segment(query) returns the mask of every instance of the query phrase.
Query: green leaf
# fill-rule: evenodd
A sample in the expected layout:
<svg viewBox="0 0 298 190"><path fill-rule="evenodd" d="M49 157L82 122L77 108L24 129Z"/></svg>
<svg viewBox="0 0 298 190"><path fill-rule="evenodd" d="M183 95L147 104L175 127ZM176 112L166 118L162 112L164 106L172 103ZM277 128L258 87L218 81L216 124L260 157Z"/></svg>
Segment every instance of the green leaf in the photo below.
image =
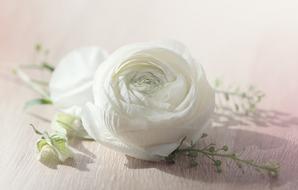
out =
<svg viewBox="0 0 298 190"><path fill-rule="evenodd" d="M41 105L50 105L54 103L49 99L45 98L39 98L37 99L30 100L25 103L24 109L26 109L32 106Z"/></svg>
<svg viewBox="0 0 298 190"><path fill-rule="evenodd" d="M29 125L33 128L33 129L35 133L39 135L43 135L43 133L36 129L34 125L32 124Z"/></svg>
<svg viewBox="0 0 298 190"><path fill-rule="evenodd" d="M42 65L43 68L51 72L53 72L55 70L54 66L51 65L46 62L43 62Z"/></svg>

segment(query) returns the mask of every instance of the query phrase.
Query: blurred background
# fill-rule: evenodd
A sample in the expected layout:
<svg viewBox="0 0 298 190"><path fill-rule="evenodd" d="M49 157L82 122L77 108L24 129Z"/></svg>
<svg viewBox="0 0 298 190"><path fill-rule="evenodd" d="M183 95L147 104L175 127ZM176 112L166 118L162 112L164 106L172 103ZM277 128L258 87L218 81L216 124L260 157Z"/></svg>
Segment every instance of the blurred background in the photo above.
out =
<svg viewBox="0 0 298 190"><path fill-rule="evenodd" d="M210 81L219 76L228 81L242 84L253 83L266 92L269 105L273 102L277 108L297 112L298 78L298 0L252 0L248 1L240 0L211 0L207 1L191 0L153 0L149 1L141 0L128 0L124 1L112 0L65 0L61 1L53 0L0 0L0 60L1 70L12 65L30 62L32 58L34 44L41 43L50 49L51 60L54 64L69 50L83 46L97 45L106 49L110 52L123 45L129 43L163 39L174 39L185 43L193 54L204 66Z"/></svg>

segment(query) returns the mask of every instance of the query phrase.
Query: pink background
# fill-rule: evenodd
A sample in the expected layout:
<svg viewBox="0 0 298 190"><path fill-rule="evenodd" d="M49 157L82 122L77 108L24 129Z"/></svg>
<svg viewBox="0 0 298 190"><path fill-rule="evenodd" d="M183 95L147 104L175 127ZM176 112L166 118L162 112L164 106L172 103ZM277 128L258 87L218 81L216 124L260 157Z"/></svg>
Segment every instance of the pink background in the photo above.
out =
<svg viewBox="0 0 298 190"><path fill-rule="evenodd" d="M251 83L255 84L265 91L268 95L266 104L290 112L297 112L298 78L297 72L298 68L298 2L294 0L252 0L248 1L230 0L223 1L217 0L204 1L192 0L179 1L175 0L153 0L149 1L139 0L120 1L114 0L87 1L80 0L49 1L29 0L25 1L7 0L1 0L0 15L0 59L3 64L24 63L31 58L33 44L41 42L51 49L54 60L59 59L66 52L74 48L89 45L100 45L111 52L115 49L127 43L171 38L178 40L186 44L195 56L204 66L210 79L220 76L227 80L237 83Z"/></svg>
<svg viewBox="0 0 298 190"><path fill-rule="evenodd" d="M253 127L249 129L261 133L269 134L281 139L285 139L296 147L298 142L298 123L297 119L298 111L298 0L210 0L206 1L196 0L129 0L125 1L115 0L25 0L0 0L0 79L5 82L0 83L1 109L5 110L8 105L1 101L14 101L19 93L28 92L23 88L17 88L16 95L9 91L6 85L13 85L9 79L10 70L18 64L28 63L32 60L33 46L36 42L41 42L51 50L51 60L54 64L68 51L74 48L91 45L98 45L106 49L110 52L123 45L129 43L162 39L176 39L187 45L192 53L203 65L210 80L221 76L225 81L242 85L253 84L264 91L267 95L261 105L262 109L279 111L290 115L290 127L282 127L288 124L284 122L274 123L268 128ZM284 178L290 176L294 179L298 172L297 166L286 166ZM287 157L287 162L298 164L291 159L297 159L297 149L288 150L292 156ZM14 112L7 112L0 116L1 120L13 116ZM4 127L4 134L9 134L10 127L7 123ZM292 182L283 183L285 189L291 187ZM33 96L27 94L27 99ZM283 160L282 156L277 158Z"/></svg>

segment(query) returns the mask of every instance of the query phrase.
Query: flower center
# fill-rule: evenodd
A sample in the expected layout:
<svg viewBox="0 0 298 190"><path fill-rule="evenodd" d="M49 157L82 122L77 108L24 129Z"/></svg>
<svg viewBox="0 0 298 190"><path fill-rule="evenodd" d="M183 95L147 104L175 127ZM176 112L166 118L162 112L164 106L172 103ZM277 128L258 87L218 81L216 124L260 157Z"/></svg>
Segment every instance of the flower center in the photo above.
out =
<svg viewBox="0 0 298 190"><path fill-rule="evenodd" d="M150 72L140 72L142 73L137 73L132 77L131 82L131 88L145 94L149 94L153 93L161 87L162 87L163 83L163 81L158 77L152 73Z"/></svg>

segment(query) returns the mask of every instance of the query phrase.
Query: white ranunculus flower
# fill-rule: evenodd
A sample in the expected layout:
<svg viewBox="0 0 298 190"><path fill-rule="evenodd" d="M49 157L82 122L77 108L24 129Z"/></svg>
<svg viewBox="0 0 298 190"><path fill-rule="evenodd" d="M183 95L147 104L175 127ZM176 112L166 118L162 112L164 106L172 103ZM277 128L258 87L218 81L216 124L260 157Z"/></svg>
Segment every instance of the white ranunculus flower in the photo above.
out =
<svg viewBox="0 0 298 190"><path fill-rule="evenodd" d="M201 65L194 60L187 49L181 43L170 41L130 44L119 49L109 56L99 48L86 48L77 50L67 55L57 67L50 82L51 98L57 105L75 110L76 114L81 117L84 128L92 138L104 145L134 157L147 160L157 160L168 155L177 148L182 138L186 136L188 142L197 140L202 133L202 129L206 126L214 108L214 92L207 81Z"/></svg>

